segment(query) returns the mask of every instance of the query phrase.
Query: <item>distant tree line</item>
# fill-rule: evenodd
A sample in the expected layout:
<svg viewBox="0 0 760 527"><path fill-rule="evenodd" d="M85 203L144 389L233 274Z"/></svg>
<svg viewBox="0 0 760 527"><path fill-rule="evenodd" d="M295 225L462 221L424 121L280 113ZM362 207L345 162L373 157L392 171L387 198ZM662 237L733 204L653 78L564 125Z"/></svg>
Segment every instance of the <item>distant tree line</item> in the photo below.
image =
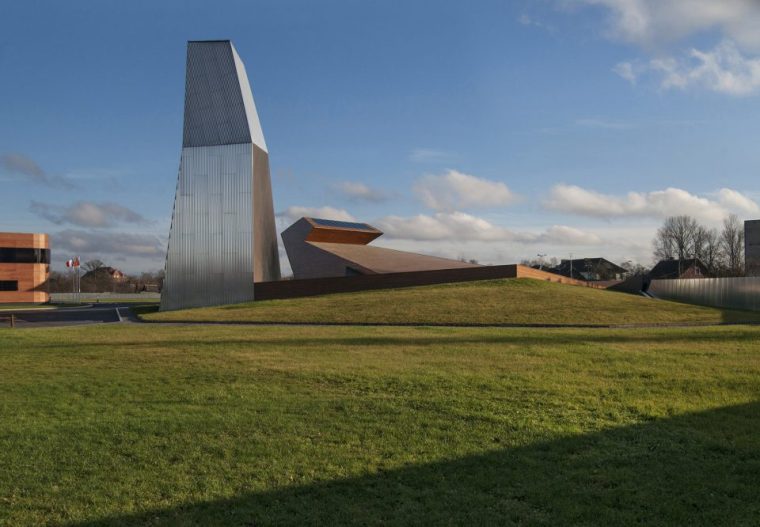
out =
<svg viewBox="0 0 760 527"><path fill-rule="evenodd" d="M558 266L560 262L556 257L552 257L548 259L542 257L531 259L525 259L521 260L520 264L523 265L539 269L547 269L554 268Z"/></svg>
<svg viewBox="0 0 760 527"><path fill-rule="evenodd" d="M138 275L120 275L117 279L108 271L109 267L100 260L95 259L82 263L81 270L81 292L90 292L136 293L143 292L160 292L162 288L164 279L164 271L150 272L144 272ZM67 293L72 291L72 278L71 271L65 272L51 271L47 284L49 293Z"/></svg>
<svg viewBox="0 0 760 527"><path fill-rule="evenodd" d="M721 231L715 228L709 229L698 223L695 218L685 215L668 217L658 230L653 243L655 260L698 258L706 266L709 273L715 276L742 276L744 272L744 232L743 225L736 215L732 214L724 219Z"/></svg>

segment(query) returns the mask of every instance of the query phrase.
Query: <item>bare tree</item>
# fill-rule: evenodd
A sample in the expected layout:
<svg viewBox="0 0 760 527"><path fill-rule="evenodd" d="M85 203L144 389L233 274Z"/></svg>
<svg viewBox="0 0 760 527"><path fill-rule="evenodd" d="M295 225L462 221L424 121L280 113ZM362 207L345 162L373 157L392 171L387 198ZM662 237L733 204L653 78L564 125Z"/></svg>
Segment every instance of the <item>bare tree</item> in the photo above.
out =
<svg viewBox="0 0 760 527"><path fill-rule="evenodd" d="M714 229L705 230L702 248L699 257L702 262L707 268L708 272L712 275L718 275L724 265L724 259L720 241L720 237L718 231Z"/></svg>
<svg viewBox="0 0 760 527"><path fill-rule="evenodd" d="M82 265L83 269L87 272L93 271L100 268L105 267L105 263L98 259L94 259L86 262Z"/></svg>
<svg viewBox="0 0 760 527"><path fill-rule="evenodd" d="M727 272L732 276L741 276L743 272L744 232L743 225L735 214L731 214L723 221L723 229L720 235L720 244L724 255Z"/></svg>
<svg viewBox="0 0 760 527"><path fill-rule="evenodd" d="M683 259L693 256L695 248L694 242L700 227L694 218L686 215L668 217L658 231L653 243L654 247L654 255L658 260L674 258Z"/></svg>
<svg viewBox="0 0 760 527"><path fill-rule="evenodd" d="M637 276L641 276L646 275L649 271L649 269L638 263L627 260L619 265L626 270L628 277Z"/></svg>
<svg viewBox="0 0 760 527"><path fill-rule="evenodd" d="M690 255L691 256L700 260L704 261L706 247L708 234L708 229L701 225L697 224L693 234Z"/></svg>

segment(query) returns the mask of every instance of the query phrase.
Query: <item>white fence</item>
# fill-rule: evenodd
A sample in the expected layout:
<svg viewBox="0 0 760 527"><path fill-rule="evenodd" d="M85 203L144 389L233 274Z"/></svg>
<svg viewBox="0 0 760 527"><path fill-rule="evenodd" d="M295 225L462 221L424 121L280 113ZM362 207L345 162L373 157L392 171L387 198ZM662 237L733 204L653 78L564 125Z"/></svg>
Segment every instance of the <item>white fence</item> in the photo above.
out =
<svg viewBox="0 0 760 527"><path fill-rule="evenodd" d="M760 311L760 277L740 277L738 278L712 278L661 280L653 280L647 291L655 297L663 299L722 308Z"/></svg>

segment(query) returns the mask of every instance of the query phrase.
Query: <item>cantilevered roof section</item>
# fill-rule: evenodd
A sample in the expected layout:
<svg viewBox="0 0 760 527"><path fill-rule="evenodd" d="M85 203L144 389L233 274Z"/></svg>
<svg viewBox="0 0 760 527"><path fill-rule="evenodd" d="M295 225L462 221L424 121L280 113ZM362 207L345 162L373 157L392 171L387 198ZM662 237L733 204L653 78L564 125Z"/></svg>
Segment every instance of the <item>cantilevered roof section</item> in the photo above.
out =
<svg viewBox="0 0 760 527"><path fill-rule="evenodd" d="M250 85L245 68L234 47L230 41L189 41L187 48L187 64L183 142L183 147L212 146L235 144L252 143L266 152L267 148L257 113Z"/></svg>
<svg viewBox="0 0 760 527"><path fill-rule="evenodd" d="M307 217L308 218L304 218L311 228L304 241L313 242L324 242L365 245L383 234L380 230L365 223L351 222Z"/></svg>

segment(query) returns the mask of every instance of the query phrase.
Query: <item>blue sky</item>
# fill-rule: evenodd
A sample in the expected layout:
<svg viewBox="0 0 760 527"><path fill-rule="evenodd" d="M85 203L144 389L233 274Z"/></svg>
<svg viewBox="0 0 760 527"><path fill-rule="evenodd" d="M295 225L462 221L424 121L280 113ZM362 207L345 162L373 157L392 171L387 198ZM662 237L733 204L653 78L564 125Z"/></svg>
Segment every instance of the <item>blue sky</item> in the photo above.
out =
<svg viewBox="0 0 760 527"><path fill-rule="evenodd" d="M275 206L281 229L305 213L371 222L387 232L377 244L444 256L474 258L486 263L510 263L541 254L560 257L599 256L651 264L651 240L657 227L668 214L687 213L714 227L730 212L744 219L760 217L758 180L760 123L760 4L746 0L560 0L451 2L329 1L3 2L0 18L0 230L51 232L55 269L76 253L86 259L97 257L128 272L159 269L163 265L181 145L185 44L193 39L231 39L246 64L270 155Z"/></svg>

